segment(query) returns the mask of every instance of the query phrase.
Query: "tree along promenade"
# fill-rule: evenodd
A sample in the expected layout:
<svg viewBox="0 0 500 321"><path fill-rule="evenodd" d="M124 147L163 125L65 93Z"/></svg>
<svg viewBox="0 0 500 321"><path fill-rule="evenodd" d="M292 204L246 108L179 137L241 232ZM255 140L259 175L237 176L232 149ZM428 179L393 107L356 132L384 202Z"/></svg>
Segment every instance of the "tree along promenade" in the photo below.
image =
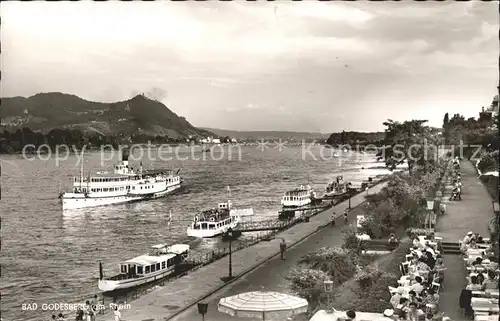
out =
<svg viewBox="0 0 500 321"><path fill-rule="evenodd" d="M476 169L470 161L461 161L462 197L462 201L448 201L446 208L446 213L438 219L437 223L436 236L442 237L444 242L457 242L465 237L468 231L478 232L485 237L489 237L488 224L493 217L492 199L486 188L478 178ZM462 290L466 287L467 283L465 278L467 275L462 257L458 255L446 254L443 258L444 263L447 268L440 295L440 307L441 311L446 312L452 320L464 320L465 318L459 306L459 297ZM453 188L451 178L443 195L449 197Z"/></svg>
<svg viewBox="0 0 500 321"><path fill-rule="evenodd" d="M259 289L261 284L265 286L264 278L268 278L273 282L281 282L274 267L281 267L282 271L288 272L300 257L304 254L319 247L318 241L325 244L321 246L340 246L343 242L340 231L344 224L342 217L344 210L348 209L348 200L311 218L309 222L299 224L278 234L275 239L268 242L261 242L233 253L232 258L232 266L233 276L237 277L257 268L253 274L251 283ZM132 309L122 311L122 315L125 320L144 321L167 320L188 308L186 313L190 315L193 311L197 312L197 307L192 305L222 288L231 289L238 284L238 280L230 284L226 284L219 278L228 277L228 258L224 258L170 282L166 282L164 286L143 295L130 303ZM384 182L370 188L368 192L364 192L351 198L351 208L357 207L364 202L366 194L378 193L388 183ZM288 247L286 255L290 259L285 261L273 259L279 256L279 245L282 237L286 240ZM337 228L326 228L322 231L317 231L330 223L333 212L337 213ZM293 245L316 233L321 233L294 249L290 249ZM271 260L270 267L265 266L259 268L260 265ZM216 305L211 304L209 310L216 310ZM354 210L350 214L350 220L354 219ZM220 315L212 320L222 320ZM193 320L192 315L184 320ZM243 287L244 291L248 291L248 287ZM273 287L267 290L279 290Z"/></svg>

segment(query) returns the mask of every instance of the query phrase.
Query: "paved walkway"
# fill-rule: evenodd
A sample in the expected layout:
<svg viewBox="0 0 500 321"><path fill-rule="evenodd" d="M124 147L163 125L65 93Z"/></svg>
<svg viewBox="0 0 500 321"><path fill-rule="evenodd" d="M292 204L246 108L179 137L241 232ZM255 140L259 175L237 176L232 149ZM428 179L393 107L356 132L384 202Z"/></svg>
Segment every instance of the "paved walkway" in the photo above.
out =
<svg viewBox="0 0 500 321"><path fill-rule="evenodd" d="M447 207L445 215L440 217L437 222L437 227L436 236L441 236L445 242L457 242L465 236L468 231L478 232L484 236L489 237L487 228L489 220L493 217L492 200L487 190L478 179L476 170L471 162L467 161L461 161L462 191L462 201L449 201ZM442 311L447 313L453 321L462 320L466 320L459 308L459 297L461 292L465 287L467 283L465 279L467 274L464 265L463 259L458 255L443 255L444 264L447 268L445 274L444 287L440 294L440 307ZM451 184L447 186L445 194L448 198L452 188Z"/></svg>
<svg viewBox="0 0 500 321"><path fill-rule="evenodd" d="M240 275L259 263L267 261L271 257L279 254L279 243L283 237L289 246L287 253L288 260L272 259L240 279L222 289L205 300L209 303L209 312L205 320L236 320L215 311L219 298L241 292L256 290L263 286L268 290L275 290L284 291L286 286L285 276L303 254L323 246L339 246L343 243L340 231L344 225L343 219L339 219L336 228L326 228L308 238L303 242L292 248L292 244L299 242L330 222L333 211L340 217L348 206L348 200L340 204L313 217L309 223L301 223L277 235L276 239L268 242L262 242L234 253L232 257L233 267L233 275ZM183 277L167 283L162 287L152 291L131 302L131 309L122 311L123 320L138 321L146 321L167 320L184 307L195 302L202 296L211 292L224 285L220 278L228 275L228 258L226 257L207 266L199 269ZM196 305L190 308L173 320L200 320ZM351 198L351 206L354 207L364 202L365 192ZM378 193L387 183L382 183L371 188L368 193ZM354 220L356 211L351 211L350 220Z"/></svg>

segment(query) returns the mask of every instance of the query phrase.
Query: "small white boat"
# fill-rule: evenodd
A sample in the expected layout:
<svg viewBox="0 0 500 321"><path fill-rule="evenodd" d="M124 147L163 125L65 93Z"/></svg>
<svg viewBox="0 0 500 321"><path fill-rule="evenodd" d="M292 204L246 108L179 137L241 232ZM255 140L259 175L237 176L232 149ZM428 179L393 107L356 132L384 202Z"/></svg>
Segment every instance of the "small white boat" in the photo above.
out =
<svg viewBox="0 0 500 321"><path fill-rule="evenodd" d="M249 216L253 215L253 209L233 209L231 201L229 200L225 203L219 203L217 208L202 211L202 212L195 216L192 223L187 227L187 235L191 237L205 238L209 238L221 235L227 232L229 228L234 229L240 222L242 216Z"/></svg>
<svg viewBox="0 0 500 321"><path fill-rule="evenodd" d="M99 278L98 287L101 291L108 292L130 288L158 280L168 276L174 272L176 267L186 259L191 246L184 244L177 244L170 246L166 244L153 245L150 253L131 259L120 264L120 273L109 278L104 278L101 263L99 265Z"/></svg>
<svg viewBox="0 0 500 321"><path fill-rule="evenodd" d="M333 154L333 157L337 158L341 156L336 152Z"/></svg>
<svg viewBox="0 0 500 321"><path fill-rule="evenodd" d="M310 185L305 186L300 186L299 188L286 192L282 198L281 203L283 207L301 207L312 203L315 198L316 200L316 194Z"/></svg>
<svg viewBox="0 0 500 321"><path fill-rule="evenodd" d="M332 182L331 182L326 186L325 191L325 196L332 196L341 195L347 193L350 183L346 182L343 177L342 174L341 176L337 176L336 181Z"/></svg>

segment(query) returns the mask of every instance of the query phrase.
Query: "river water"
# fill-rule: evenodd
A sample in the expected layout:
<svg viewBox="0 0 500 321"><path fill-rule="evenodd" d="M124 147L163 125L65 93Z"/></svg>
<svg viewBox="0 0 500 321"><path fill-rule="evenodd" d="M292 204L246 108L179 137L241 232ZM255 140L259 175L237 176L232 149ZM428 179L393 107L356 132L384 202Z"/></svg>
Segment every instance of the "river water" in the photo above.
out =
<svg viewBox="0 0 500 321"><path fill-rule="evenodd" d="M143 158L143 168L182 168L180 174L184 179L184 188L174 194L157 200L62 212L57 195L69 187L71 177L80 175L81 166L76 155L69 156L66 160L46 155L35 156L33 161L17 155L1 155L2 164L0 213L2 245L1 256L1 307L3 320L40 320L40 313L22 312L22 304L38 303L38 310L45 303L79 303L97 293L98 261L103 261L106 275L116 274L119 262L147 252L150 244L191 242L186 235L186 226L197 211L215 206L229 198L226 186L230 186L230 198L236 208L254 208L256 218L276 218L284 191L309 183L321 196L326 184L342 173L348 181L359 182L371 176L388 173L381 163L377 163L373 154L358 153L342 154L337 158L332 157L332 150L324 147L288 146L281 150L270 148L260 150L254 146L231 147L231 154L228 146L206 153L186 148L168 152L153 150L149 156ZM100 169L102 163L109 170L119 159L118 153L91 153L84 156L84 172ZM209 239L192 243L198 249L213 249L220 245L221 240ZM168 228L169 211L173 212L173 222Z"/></svg>

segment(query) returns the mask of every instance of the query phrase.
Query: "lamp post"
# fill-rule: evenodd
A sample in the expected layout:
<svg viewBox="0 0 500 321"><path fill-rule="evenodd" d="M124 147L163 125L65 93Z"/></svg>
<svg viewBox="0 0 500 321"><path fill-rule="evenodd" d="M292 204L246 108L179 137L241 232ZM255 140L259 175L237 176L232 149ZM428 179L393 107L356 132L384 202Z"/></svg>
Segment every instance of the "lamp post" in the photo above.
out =
<svg viewBox="0 0 500 321"><path fill-rule="evenodd" d="M229 280L233 278L232 273L232 243L233 233L232 228L229 228L227 232L227 234L229 238L229 274L228 278Z"/></svg>
<svg viewBox="0 0 500 321"><path fill-rule="evenodd" d="M329 280L325 280L327 281L324 281L325 292L327 293L328 301L328 308L327 312L330 313L332 312L331 303L331 294L333 290L333 281Z"/></svg>
<svg viewBox="0 0 500 321"><path fill-rule="evenodd" d="M492 235L493 239L494 244L496 239L497 240L498 240L498 236L499 230L498 232L499 224L500 206L498 202L493 202L493 205L494 217L490 222L489 230Z"/></svg>
<svg viewBox="0 0 500 321"><path fill-rule="evenodd" d="M351 201L352 191L353 191L352 189L348 187L348 197L349 195L348 202L348 208L350 211L351 207Z"/></svg>
<svg viewBox="0 0 500 321"><path fill-rule="evenodd" d="M198 308L198 311L199 313L202 317L202 321L205 321L204 316L207 312L208 308L208 304L206 303L199 303L197 304Z"/></svg>
<svg viewBox="0 0 500 321"><path fill-rule="evenodd" d="M427 200L427 209L429 217L429 231L431 228L432 220L432 216L434 208L434 200Z"/></svg>

